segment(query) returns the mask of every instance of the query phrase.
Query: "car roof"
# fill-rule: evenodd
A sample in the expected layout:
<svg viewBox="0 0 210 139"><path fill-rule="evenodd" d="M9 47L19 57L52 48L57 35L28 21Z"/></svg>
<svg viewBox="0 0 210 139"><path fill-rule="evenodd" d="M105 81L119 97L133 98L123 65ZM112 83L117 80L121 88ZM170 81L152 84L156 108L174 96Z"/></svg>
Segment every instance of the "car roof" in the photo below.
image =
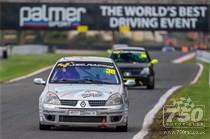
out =
<svg viewBox="0 0 210 139"><path fill-rule="evenodd" d="M112 49L115 49L127 47L129 46L126 44L114 44L112 47Z"/></svg>
<svg viewBox="0 0 210 139"><path fill-rule="evenodd" d="M145 48L141 47L121 47L123 48L117 48L113 50L115 51L145 51Z"/></svg>
<svg viewBox="0 0 210 139"><path fill-rule="evenodd" d="M86 62L84 61L95 62L102 62L113 63L113 60L111 58L103 57L89 56L71 56L69 57L65 57L61 58L58 62L74 61L81 61Z"/></svg>

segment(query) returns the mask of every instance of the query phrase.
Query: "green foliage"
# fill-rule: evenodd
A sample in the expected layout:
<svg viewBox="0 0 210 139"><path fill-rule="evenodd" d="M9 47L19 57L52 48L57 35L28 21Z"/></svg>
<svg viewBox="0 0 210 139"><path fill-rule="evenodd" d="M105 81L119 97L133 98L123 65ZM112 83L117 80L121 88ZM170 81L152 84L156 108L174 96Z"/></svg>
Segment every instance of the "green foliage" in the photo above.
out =
<svg viewBox="0 0 210 139"><path fill-rule="evenodd" d="M43 67L53 64L61 57L62 57L62 55L52 54L43 54L41 55L30 55L22 56L18 55L9 57L10 58L6 60L2 60L0 63L0 82L6 81L23 75L28 74Z"/></svg>
<svg viewBox="0 0 210 139"><path fill-rule="evenodd" d="M9 80L28 74L37 70L44 67L55 64L56 61L62 57L66 56L67 55L57 54L39 54L35 55L23 55L25 56L17 55L9 57L7 60L1 60L0 63L0 82L8 81ZM86 54L85 52L81 54L73 54L76 55L88 55L103 56L107 56L107 53L105 52L97 52L93 54Z"/></svg>

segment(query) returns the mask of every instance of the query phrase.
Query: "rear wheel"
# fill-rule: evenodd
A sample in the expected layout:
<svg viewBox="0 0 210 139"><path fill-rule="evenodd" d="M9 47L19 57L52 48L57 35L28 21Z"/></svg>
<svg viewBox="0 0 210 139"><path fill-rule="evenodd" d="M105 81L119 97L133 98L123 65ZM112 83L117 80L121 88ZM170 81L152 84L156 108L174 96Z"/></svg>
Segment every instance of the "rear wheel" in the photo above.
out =
<svg viewBox="0 0 210 139"><path fill-rule="evenodd" d="M47 125L39 124L39 129L42 130L50 130L52 126L51 125Z"/></svg>

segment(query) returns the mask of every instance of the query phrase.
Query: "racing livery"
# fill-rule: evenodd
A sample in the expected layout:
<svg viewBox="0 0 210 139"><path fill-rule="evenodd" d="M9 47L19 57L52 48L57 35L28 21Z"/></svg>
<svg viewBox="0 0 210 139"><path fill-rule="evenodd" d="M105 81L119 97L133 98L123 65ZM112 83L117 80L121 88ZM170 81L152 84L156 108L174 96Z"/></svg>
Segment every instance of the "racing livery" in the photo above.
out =
<svg viewBox="0 0 210 139"><path fill-rule="evenodd" d="M124 85L118 70L115 64L112 59L108 58L96 57L64 57L57 62L53 68L46 82L42 78L38 78L34 79L34 84L39 84L46 85L39 99L39 108L40 130L45 130L49 129L53 126L65 125L68 126L91 126L114 127L120 131L127 131L128 113L128 101L127 90Z"/></svg>
<svg viewBox="0 0 210 139"><path fill-rule="evenodd" d="M144 48L136 47L120 47L122 48L118 48L114 49L111 55L111 57L116 63L121 72L124 81L130 80L134 80L136 86L147 86L148 89L154 89L155 85L155 73L153 69L153 65L158 63L158 60L156 59L151 60L151 59L148 52Z"/></svg>

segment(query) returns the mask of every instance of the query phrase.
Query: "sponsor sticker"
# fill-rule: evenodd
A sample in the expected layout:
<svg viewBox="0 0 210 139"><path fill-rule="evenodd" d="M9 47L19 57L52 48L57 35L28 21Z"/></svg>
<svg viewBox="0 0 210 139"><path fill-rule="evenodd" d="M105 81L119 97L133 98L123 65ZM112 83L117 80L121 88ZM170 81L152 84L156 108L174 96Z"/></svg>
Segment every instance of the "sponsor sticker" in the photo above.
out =
<svg viewBox="0 0 210 139"><path fill-rule="evenodd" d="M81 20L81 16L86 13L86 8L82 7L66 7L52 6L44 4L40 6L33 6L35 7L27 6L22 6L20 9L20 21L19 25L22 27L28 27L35 28L40 27L44 28L55 27L67 27L74 28L80 25Z"/></svg>
<svg viewBox="0 0 210 139"><path fill-rule="evenodd" d="M187 133L192 134L195 132L193 131L199 131L199 134L203 134L205 130L205 105L199 105L194 103L190 97L180 97L179 99L173 100L171 105L165 105L163 108L163 126L168 129L166 131L169 129L175 128L176 130L174 131L183 131L181 132L177 132L177 134ZM167 133L169 132L164 132L164 134Z"/></svg>
<svg viewBox="0 0 210 139"><path fill-rule="evenodd" d="M101 92L93 90L88 90L90 91L84 91L86 92L82 94L83 99L84 98L93 97L102 97L103 95Z"/></svg>

